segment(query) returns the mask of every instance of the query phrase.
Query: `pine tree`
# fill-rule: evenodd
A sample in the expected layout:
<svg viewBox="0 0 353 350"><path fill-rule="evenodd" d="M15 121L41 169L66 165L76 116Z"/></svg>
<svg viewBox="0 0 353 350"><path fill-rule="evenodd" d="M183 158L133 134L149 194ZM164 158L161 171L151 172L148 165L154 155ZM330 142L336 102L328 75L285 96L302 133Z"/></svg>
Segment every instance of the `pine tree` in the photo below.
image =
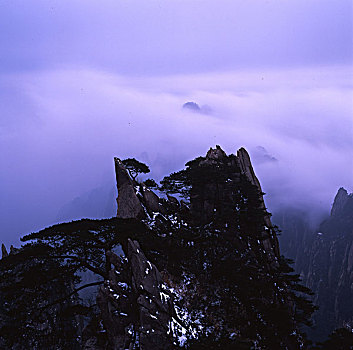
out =
<svg viewBox="0 0 353 350"><path fill-rule="evenodd" d="M177 305L187 324L188 340L182 347L190 349L270 349L301 348L305 342L305 337L298 331L301 324L310 325L310 316L314 308L307 298L310 291L301 285L299 277L289 265L289 261L266 250L264 242L271 235L277 235L276 227L267 227L265 223L266 211L262 204L259 191L237 167L235 156L228 156L224 159L209 164L203 156L185 164L186 168L162 179L162 188L168 193L178 194L186 200L184 205L166 203L163 213L155 213L152 218L143 222L132 219L84 220L54 226L24 237L23 241L27 243L15 254L0 261L0 272L4 278L0 284L1 303L0 312L6 318L0 331L6 342L10 344L22 333L27 337L23 342L35 348L45 336L53 342L60 333L60 328L46 327L41 333L40 321L50 323L62 319L63 328L71 324L72 335L62 340L62 348L75 337L74 315L89 315L99 323L99 315L94 306L88 308L79 298L77 292L87 287L97 286L108 280L111 268L110 251L119 252L122 258L129 238L138 240L146 256L163 274L166 284L177 292ZM87 285L80 285L80 275L83 271L91 271L98 279ZM12 324L16 324L16 329L9 330Z"/></svg>
<svg viewBox="0 0 353 350"><path fill-rule="evenodd" d="M139 161L134 158L126 158L128 159L124 159L122 162L132 178L133 178L134 181L138 175L142 173L144 173L145 174L150 172L150 171L149 167L145 164Z"/></svg>
<svg viewBox="0 0 353 350"><path fill-rule="evenodd" d="M56 225L24 237L22 241L29 242L12 254L0 261L0 272L1 276L0 291L1 298L0 311L2 319L0 326L0 336L10 348L17 346L36 349L53 348L47 344L56 344L56 349L74 349L79 345L76 338L79 332L76 315L94 316L96 311L94 305L90 307L84 304L79 298L77 293L83 289L100 285L108 278L108 274L111 269L108 252L125 245L127 240L127 233L131 231L138 234L145 227L140 223L133 220L113 219L111 220L82 220L70 223ZM86 284L81 284L81 276L84 271L89 271L96 276L96 280Z"/></svg>
<svg viewBox="0 0 353 350"><path fill-rule="evenodd" d="M193 347L216 348L214 344L223 344L223 348L245 346L251 343L268 349L283 348L289 344L295 347L303 343L305 337L298 331L300 324L310 324L310 317L315 308L307 298L311 291L300 284L299 278L288 265L288 261L283 258L278 259L277 263L273 264L274 257L269 255L263 248L264 218L267 214L260 201L260 194L257 187L250 183L246 176L235 170L233 157L229 155L228 159L211 164L205 163L205 158L200 157L186 164L186 168L161 180L162 188L167 192L180 194L191 204L193 221L193 234L189 235L189 240L194 234L192 258L186 269L194 277L189 285L192 290L188 302L196 315L200 310L207 310L207 314L203 318L203 334ZM211 200L214 206L212 211L205 216L204 200ZM216 197L204 198L209 193L218 193ZM276 228L271 228L273 236Z"/></svg>

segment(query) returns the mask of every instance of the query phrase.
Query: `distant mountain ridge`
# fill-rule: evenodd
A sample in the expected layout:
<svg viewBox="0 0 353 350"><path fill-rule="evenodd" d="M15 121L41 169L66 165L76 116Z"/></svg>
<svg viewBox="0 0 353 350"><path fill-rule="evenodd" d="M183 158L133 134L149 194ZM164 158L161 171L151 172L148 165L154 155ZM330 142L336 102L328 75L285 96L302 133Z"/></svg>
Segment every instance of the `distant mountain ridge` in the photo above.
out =
<svg viewBox="0 0 353 350"><path fill-rule="evenodd" d="M99 219L112 217L116 210L114 199L116 195L116 189L108 184L96 188L81 195L68 202L60 208L55 218L55 222L63 222L85 218L95 218Z"/></svg>

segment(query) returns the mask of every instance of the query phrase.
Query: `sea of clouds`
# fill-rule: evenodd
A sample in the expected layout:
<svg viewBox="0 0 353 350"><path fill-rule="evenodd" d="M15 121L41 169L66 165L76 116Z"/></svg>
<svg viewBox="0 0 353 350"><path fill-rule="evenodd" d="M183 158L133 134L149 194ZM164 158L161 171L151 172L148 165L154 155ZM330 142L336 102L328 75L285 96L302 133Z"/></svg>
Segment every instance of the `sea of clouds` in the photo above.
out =
<svg viewBox="0 0 353 350"><path fill-rule="evenodd" d="M188 160L206 153L209 148L219 144L227 153L234 153L239 147L245 147L250 153L256 173L261 182L269 209L274 211L285 206L309 207L319 211L328 211L338 188L342 186L349 191L353 191L352 172L353 167L352 92L351 67L342 65L303 68L236 70L209 73L138 76L120 75L108 70L71 67L1 75L0 86L7 93L2 96L2 118L0 122L0 150L1 171L0 176L0 217L2 224L2 236L6 242L13 243L23 234L55 223L59 209L75 198L102 186L115 187L113 157L134 157L147 163L151 169L149 176L159 180L168 173L181 169ZM192 100L202 107L198 114L182 108L183 104Z"/></svg>

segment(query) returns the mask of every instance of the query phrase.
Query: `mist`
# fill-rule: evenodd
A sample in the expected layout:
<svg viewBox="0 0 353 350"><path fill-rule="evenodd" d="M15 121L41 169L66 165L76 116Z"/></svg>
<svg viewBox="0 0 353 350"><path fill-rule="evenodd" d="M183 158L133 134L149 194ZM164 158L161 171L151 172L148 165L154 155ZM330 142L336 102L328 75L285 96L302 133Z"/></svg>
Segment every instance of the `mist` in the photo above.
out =
<svg viewBox="0 0 353 350"><path fill-rule="evenodd" d="M207 152L209 148L218 144L229 154L244 146L249 152L257 175L266 194L265 200L270 212L287 206L309 208L313 212L328 212L336 191L342 186L352 193L353 148L352 61L352 5L350 1L299 1L279 4L274 1L218 1L171 1L167 3L156 1L108 1L100 7L94 1L70 1L2 2L0 14L1 23L0 40L2 47L0 73L0 200L1 242L19 245L19 237L57 222L64 207L79 197L91 202L81 216L93 216L96 197L114 201L116 194L111 192L115 185L113 157L134 157L148 164L152 170L148 176L159 180L171 172L181 169L187 161ZM196 102L204 113L196 113L182 108L183 104L190 101Z"/></svg>
<svg viewBox="0 0 353 350"><path fill-rule="evenodd" d="M26 100L33 112L27 116L19 105L15 131L10 123L2 129L1 148L7 151L1 155L1 164L6 171L0 174L3 198L1 212L5 237L12 241L21 234L53 223L58 211L65 203L95 188L109 184L114 187L113 157L135 157L150 164L151 176L158 180L170 172L181 169L186 161L205 154L209 147L219 144L229 153L234 153L241 146L249 150L257 174L267 195L267 205L271 211L282 205L311 205L318 209L328 209L338 188L343 186L352 191L351 169L353 148L350 80L347 67L322 68L307 70L215 73L210 74L131 79L107 72L87 70L64 70L22 75L18 90L19 100ZM211 112L206 114L185 110L181 108L186 101L194 101L200 105L209 105ZM28 111L26 103L23 108Z"/></svg>

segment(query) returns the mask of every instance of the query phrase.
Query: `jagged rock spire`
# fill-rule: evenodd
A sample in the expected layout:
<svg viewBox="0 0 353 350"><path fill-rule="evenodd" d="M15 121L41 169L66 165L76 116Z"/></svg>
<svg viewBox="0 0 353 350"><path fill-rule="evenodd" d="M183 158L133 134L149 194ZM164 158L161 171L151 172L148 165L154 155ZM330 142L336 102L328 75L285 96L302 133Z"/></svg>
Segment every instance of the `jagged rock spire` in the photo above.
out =
<svg viewBox="0 0 353 350"><path fill-rule="evenodd" d="M252 184L258 187L261 193L262 192L260 183L257 177L256 176L251 163L250 157L248 153L244 148L240 148L237 152L237 157L240 169L247 177Z"/></svg>
<svg viewBox="0 0 353 350"><path fill-rule="evenodd" d="M219 145L218 146L217 144L215 149L210 148L206 155L206 158L209 160L224 160L222 159L226 158L226 154L223 150Z"/></svg>
<svg viewBox="0 0 353 350"><path fill-rule="evenodd" d="M353 201L353 194L349 195L347 191L347 190L342 187L338 190L338 191L335 197L334 202L332 206L331 212L331 216L335 216L342 215L342 213L345 207L349 201Z"/></svg>
<svg viewBox="0 0 353 350"><path fill-rule="evenodd" d="M118 206L117 215L118 218L130 218L143 219L155 212L165 213L165 209L163 203L165 204L165 200L159 197L142 183L140 184L130 177L128 172L120 159L115 157L114 159L118 194L117 202ZM172 204L178 203L177 199L171 196L168 196L168 201Z"/></svg>
<svg viewBox="0 0 353 350"><path fill-rule="evenodd" d="M2 258L4 258L8 256L8 253L4 244L2 244L1 248L2 254Z"/></svg>
<svg viewBox="0 0 353 350"><path fill-rule="evenodd" d="M136 194L133 181L130 177L128 173L123 164L119 158L114 158L117 185L118 193L117 203L118 207L117 213L117 217L122 218L134 218L141 219L145 217L144 210L141 203Z"/></svg>
<svg viewBox="0 0 353 350"><path fill-rule="evenodd" d="M245 174L250 182L257 187L260 195L259 198L261 202L261 208L266 209L265 203L264 201L262 189L259 181L255 174L248 152L244 148L240 148L237 152L237 158L239 166L243 174ZM279 245L278 241L276 237L270 234L267 239L263 242L266 249L270 249L272 247L275 253L278 258L280 256ZM271 230L273 227L273 225L270 218L270 214L266 214L264 218L267 228Z"/></svg>
<svg viewBox="0 0 353 350"><path fill-rule="evenodd" d="M260 205L262 209L266 210L265 204L260 183L256 176L248 153L244 148L240 148L235 155L228 156L220 146L218 145L214 148L210 148L207 153L205 159L200 162L200 165L212 165L216 166L223 163L232 169L231 182L235 187L243 173L250 182L250 183L257 187L259 195ZM194 193L191 199L191 206L194 216L199 216L201 221L206 222L211 218L216 207L217 202L227 201L227 197L228 193L227 184L218 184L217 186L213 184L205 184L203 188L199 188L196 193ZM263 243L264 247L269 253L273 253L276 257L280 257L279 245L269 214L265 212L264 221Z"/></svg>
<svg viewBox="0 0 353 350"><path fill-rule="evenodd" d="M133 218L142 219L155 212L164 212L164 202L152 191L139 184L130 177L127 171L119 158L114 158L118 192L118 196L117 200L118 206L117 217L122 218ZM250 182L258 188L260 202L263 209L266 209L259 180L256 176L248 153L244 148L240 148L235 155L228 156L220 146L216 144L216 147L209 149L204 159L199 164L215 165L224 162L234 170L232 176L232 181L235 186L240 180L241 174L245 175ZM211 184L206 184L204 189L198 189L197 193L192 193L191 204L191 208L194 216L206 222L209 217L212 216L215 209L215 202L227 199L227 190L221 186L216 187ZM270 252L271 251L278 257L280 256L278 240L274 232L273 226L269 214L265 214L265 223L263 244L265 249ZM168 196L168 203L179 208L179 201L173 197Z"/></svg>

